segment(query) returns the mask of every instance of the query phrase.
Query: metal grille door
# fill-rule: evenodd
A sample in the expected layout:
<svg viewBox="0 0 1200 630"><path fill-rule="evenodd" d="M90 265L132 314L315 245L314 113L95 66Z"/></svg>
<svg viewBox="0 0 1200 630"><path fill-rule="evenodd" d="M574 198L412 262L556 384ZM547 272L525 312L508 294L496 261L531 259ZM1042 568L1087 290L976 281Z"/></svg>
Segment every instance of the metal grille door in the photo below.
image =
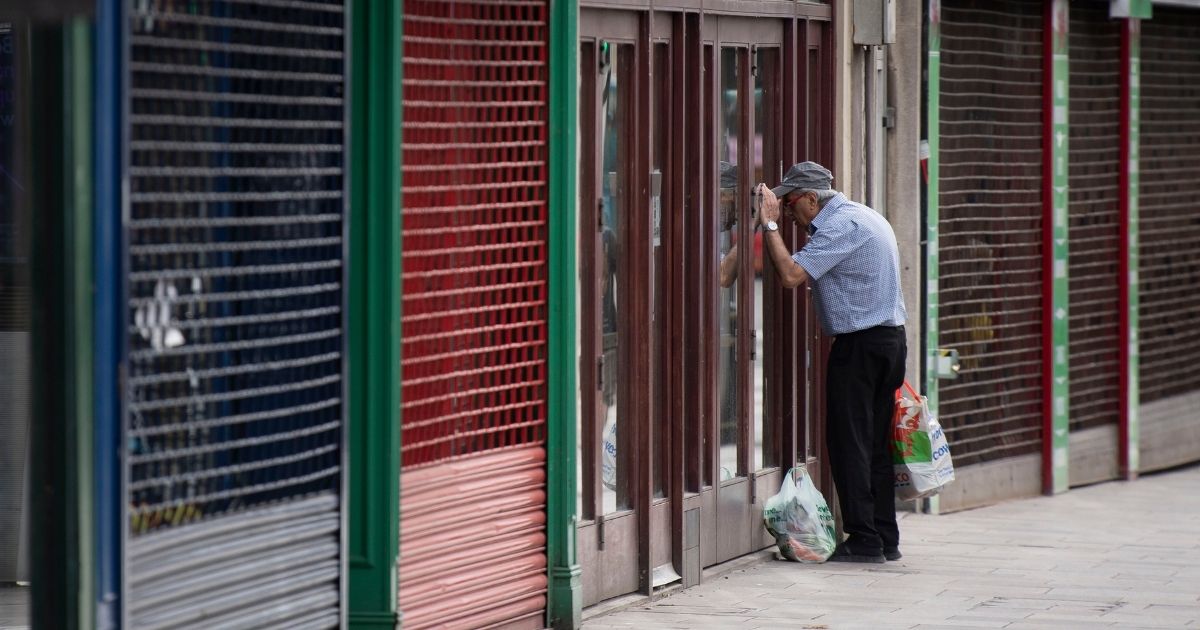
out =
<svg viewBox="0 0 1200 630"><path fill-rule="evenodd" d="M939 413L959 466L1041 451L1042 414L1042 115L1043 5L1037 0L956 0L941 3L941 43L939 246L940 346L958 349L962 367L958 379L939 384Z"/></svg>
<svg viewBox="0 0 1200 630"><path fill-rule="evenodd" d="M446 2L408 0L404 5L402 460L400 602L406 628L474 628L504 623L541 628L546 590L544 437L546 412L547 186L547 2Z"/></svg>
<svg viewBox="0 0 1200 630"><path fill-rule="evenodd" d="M1145 404L1200 390L1200 263L1200 113L1200 12L1155 7L1154 19L1142 22L1142 74L1139 274L1140 400Z"/></svg>
<svg viewBox="0 0 1200 630"><path fill-rule="evenodd" d="M219 1L192 3L135 0L129 3L127 257L126 491L127 495L126 628L336 628L340 623L343 389L344 157L344 19L342 2Z"/></svg>
<svg viewBox="0 0 1200 630"><path fill-rule="evenodd" d="M1075 431L1116 424L1119 416L1120 358L1119 276L1120 224L1119 206L1120 122L1120 64L1120 21L1109 19L1107 5L1076 2L1070 6L1070 162L1069 171L1070 389L1070 430Z"/></svg>

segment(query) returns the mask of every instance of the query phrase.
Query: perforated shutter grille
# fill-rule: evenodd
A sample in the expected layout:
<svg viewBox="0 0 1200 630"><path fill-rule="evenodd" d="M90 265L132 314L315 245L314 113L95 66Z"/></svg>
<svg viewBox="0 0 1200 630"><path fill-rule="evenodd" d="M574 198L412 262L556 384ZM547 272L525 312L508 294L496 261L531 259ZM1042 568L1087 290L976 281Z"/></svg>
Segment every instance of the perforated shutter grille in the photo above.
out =
<svg viewBox="0 0 1200 630"><path fill-rule="evenodd" d="M17 35L11 23L0 21L0 131L0 218L0 331L28 331L30 302L27 251L30 239L28 229L21 217L21 199L25 192L20 183L24 180L25 161L20 154L16 131L26 124L20 118L22 113L17 106L21 74L17 53L21 45L26 43Z"/></svg>
<svg viewBox="0 0 1200 630"><path fill-rule="evenodd" d="M1119 412L1119 274L1120 218L1119 214L1120 112L1120 21L1109 19L1107 6L1075 2L1070 6L1070 139L1069 191L1070 381L1070 427L1072 431L1117 423Z"/></svg>
<svg viewBox="0 0 1200 630"><path fill-rule="evenodd" d="M405 2L403 170L403 388L402 465L407 468L499 449L543 443L546 411L547 185L547 2L409 2Z"/></svg>
<svg viewBox="0 0 1200 630"><path fill-rule="evenodd" d="M343 133L342 16L340 3L283 9L240 2L201 3L212 13L173 12L174 3L150 6L135 1L132 21L129 255L129 485L134 534L207 517L239 507L338 487L341 414L342 151Z"/></svg>
<svg viewBox="0 0 1200 630"><path fill-rule="evenodd" d="M1200 11L1167 9L1155 6L1154 19L1142 22L1141 126L1139 259L1140 399L1143 404L1200 389L1200 259L1200 67Z"/></svg>
<svg viewBox="0 0 1200 630"><path fill-rule="evenodd" d="M126 225L128 304L127 444L130 622L134 627L266 627L267 621L298 627L337 625L339 493L341 483L344 86L344 18L342 2L263 0L176 2L131 0L129 7L129 187ZM254 597L214 597L213 587L258 594ZM293 519L261 519L295 505ZM236 547L235 567L220 564L231 559L214 551ZM159 543L177 536L190 543L176 548Z"/></svg>
<svg viewBox="0 0 1200 630"><path fill-rule="evenodd" d="M546 587L545 522L546 315L547 283L547 2L455 2L405 1L403 166L402 513L399 596L406 628L542 627ZM462 534L445 524L462 520L464 505L473 513L469 549L464 551Z"/></svg>
<svg viewBox="0 0 1200 630"><path fill-rule="evenodd" d="M1042 407L1041 179L1042 175L1042 2L1011 0L1002 1L943 1L941 59L939 244L940 346L958 349L962 368L958 379L939 383L940 419L954 448L955 463L961 466L1040 450Z"/></svg>

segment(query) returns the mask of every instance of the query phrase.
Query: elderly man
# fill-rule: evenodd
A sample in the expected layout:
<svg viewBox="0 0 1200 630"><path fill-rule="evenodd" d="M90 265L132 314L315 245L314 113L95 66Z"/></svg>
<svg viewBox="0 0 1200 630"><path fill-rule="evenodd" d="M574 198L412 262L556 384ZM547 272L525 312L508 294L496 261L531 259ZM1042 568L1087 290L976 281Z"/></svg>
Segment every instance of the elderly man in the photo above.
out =
<svg viewBox="0 0 1200 630"><path fill-rule="evenodd" d="M765 229L764 245L783 284L791 289L811 281L823 330L835 339L827 364L827 445L847 538L828 560L833 561L879 563L900 559L899 536L894 506L894 479L889 444L895 392L903 383L907 350L905 332L906 311L901 293L899 256L895 234L887 220L871 208L851 201L831 187L832 174L818 163L806 162L792 166L780 185L772 190L760 183L754 192L763 196L757 220ZM799 226L808 229L812 239L800 250L791 254L777 230L782 210Z"/></svg>

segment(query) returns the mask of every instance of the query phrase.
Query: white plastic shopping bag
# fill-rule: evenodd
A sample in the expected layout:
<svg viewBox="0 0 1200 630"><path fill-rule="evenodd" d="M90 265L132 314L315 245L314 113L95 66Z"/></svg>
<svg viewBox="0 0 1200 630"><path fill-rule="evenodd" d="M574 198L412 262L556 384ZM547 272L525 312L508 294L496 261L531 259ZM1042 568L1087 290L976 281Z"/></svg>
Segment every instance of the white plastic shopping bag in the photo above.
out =
<svg viewBox="0 0 1200 630"><path fill-rule="evenodd" d="M951 456L944 432L934 416L929 411L926 397L919 395L906 380L903 389L897 391L891 444L894 464L896 496L903 500L919 499L935 495L955 478Z"/></svg>
<svg viewBox="0 0 1200 630"><path fill-rule="evenodd" d="M764 523L769 533L775 537L781 555L788 560L813 563L823 563L833 552L836 546L834 519L824 498L816 488L803 466L796 466L784 478L779 493L766 500L763 513Z"/></svg>

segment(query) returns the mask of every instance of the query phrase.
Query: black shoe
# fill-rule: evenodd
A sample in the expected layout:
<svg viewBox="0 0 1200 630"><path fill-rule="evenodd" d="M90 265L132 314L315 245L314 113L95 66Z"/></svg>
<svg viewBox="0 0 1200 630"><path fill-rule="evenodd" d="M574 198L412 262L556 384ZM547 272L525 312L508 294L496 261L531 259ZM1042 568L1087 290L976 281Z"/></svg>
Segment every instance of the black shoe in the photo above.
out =
<svg viewBox="0 0 1200 630"><path fill-rule="evenodd" d="M886 562L884 555L878 552L874 554L858 554L853 552L843 543L837 546L833 554L826 560L829 562L839 562L870 563L881 564Z"/></svg>
<svg viewBox="0 0 1200 630"><path fill-rule="evenodd" d="M883 549L883 555L887 561L898 561L903 557L897 546L889 547L885 546Z"/></svg>

